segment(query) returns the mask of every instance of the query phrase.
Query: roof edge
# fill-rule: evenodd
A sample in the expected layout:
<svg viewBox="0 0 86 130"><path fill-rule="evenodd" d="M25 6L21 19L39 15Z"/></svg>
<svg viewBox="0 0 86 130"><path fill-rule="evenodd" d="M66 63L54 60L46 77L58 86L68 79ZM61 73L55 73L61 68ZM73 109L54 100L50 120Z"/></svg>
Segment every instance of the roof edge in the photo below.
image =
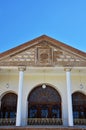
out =
<svg viewBox="0 0 86 130"><path fill-rule="evenodd" d="M86 53L80 50L66 44L57 40L46 35L42 35L38 37L24 43L20 45L8 50L4 52L0 53L0 58L4 58L2 57L7 56L15 52L15 51L19 51L23 49L27 46L28 46L28 43L30 45L34 42L38 42L42 40L47 40L51 42L53 42L57 45L58 43L58 45L68 49L71 51L75 52L75 53L80 55L86 57Z"/></svg>

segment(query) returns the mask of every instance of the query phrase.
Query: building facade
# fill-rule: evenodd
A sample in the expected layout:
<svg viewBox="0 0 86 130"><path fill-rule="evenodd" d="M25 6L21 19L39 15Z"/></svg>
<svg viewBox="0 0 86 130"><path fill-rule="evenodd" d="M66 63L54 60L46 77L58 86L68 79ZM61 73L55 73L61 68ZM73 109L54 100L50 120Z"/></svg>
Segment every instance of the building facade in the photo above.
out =
<svg viewBox="0 0 86 130"><path fill-rule="evenodd" d="M86 125L86 53L74 48L47 36L44 35L39 37L21 45L0 54L0 125L14 125L18 126L35 125L61 125L65 126L82 125Z"/></svg>

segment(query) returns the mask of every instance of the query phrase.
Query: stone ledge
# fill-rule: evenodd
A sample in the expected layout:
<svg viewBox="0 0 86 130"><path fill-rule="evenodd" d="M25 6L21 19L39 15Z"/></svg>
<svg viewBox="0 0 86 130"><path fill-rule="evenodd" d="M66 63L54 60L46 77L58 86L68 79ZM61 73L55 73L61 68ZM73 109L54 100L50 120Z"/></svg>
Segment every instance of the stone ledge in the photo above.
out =
<svg viewBox="0 0 86 130"><path fill-rule="evenodd" d="M57 128L53 128L52 126L48 128L47 126L43 126L43 128L35 126L35 128L33 127L34 128L26 127L10 127L6 126L8 127L0 127L0 130L86 130L86 126L82 127L84 126L76 127L58 127L57 125Z"/></svg>

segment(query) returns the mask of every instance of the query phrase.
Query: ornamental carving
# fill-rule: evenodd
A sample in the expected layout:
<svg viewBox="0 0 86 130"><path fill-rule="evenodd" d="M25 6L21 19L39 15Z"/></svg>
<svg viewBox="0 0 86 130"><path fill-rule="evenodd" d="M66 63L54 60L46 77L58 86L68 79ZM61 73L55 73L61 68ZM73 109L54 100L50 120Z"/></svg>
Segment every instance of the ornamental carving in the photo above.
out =
<svg viewBox="0 0 86 130"><path fill-rule="evenodd" d="M36 63L42 65L50 65L52 62L52 49L48 47L46 49L43 45L43 47L38 47L37 50L37 59L36 57L37 61Z"/></svg>

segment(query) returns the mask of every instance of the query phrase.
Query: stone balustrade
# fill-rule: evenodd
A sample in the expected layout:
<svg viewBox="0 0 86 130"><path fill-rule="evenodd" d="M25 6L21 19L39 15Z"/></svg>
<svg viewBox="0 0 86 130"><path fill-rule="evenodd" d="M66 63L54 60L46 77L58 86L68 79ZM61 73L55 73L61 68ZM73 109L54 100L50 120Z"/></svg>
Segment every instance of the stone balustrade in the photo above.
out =
<svg viewBox="0 0 86 130"><path fill-rule="evenodd" d="M59 118L26 118L28 119L23 119L24 123L25 121L28 126L32 125L36 126L34 125L58 125L59 127L59 125L63 126L63 120ZM14 118L4 118L6 119L2 118L0 120L0 126L15 126L16 122L16 119ZM74 125L75 125L82 126L80 125L86 126L86 119L74 119L73 123L74 121Z"/></svg>
<svg viewBox="0 0 86 130"><path fill-rule="evenodd" d="M56 118L30 118L28 119L27 120L27 124L30 125L62 125L63 123L62 124L62 119Z"/></svg>

